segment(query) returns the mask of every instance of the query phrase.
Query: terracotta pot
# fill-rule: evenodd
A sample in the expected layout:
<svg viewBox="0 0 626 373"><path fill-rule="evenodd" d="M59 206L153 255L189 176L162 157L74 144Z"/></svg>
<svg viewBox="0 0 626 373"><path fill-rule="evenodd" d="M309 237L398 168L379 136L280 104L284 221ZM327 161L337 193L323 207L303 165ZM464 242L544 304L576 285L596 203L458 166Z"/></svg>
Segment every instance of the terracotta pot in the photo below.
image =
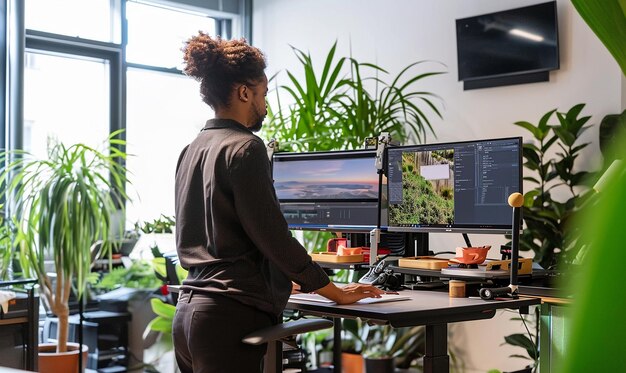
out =
<svg viewBox="0 0 626 373"><path fill-rule="evenodd" d="M480 247L462 247L462 257L454 257L451 261L468 265L471 264L479 264L483 263L486 259L487 254L491 247L492 246L484 246Z"/></svg>
<svg viewBox="0 0 626 373"><path fill-rule="evenodd" d="M56 351L57 345L53 343L43 343L39 345L39 353L38 364L40 373L78 373L78 355L79 343L68 343L68 351L64 353L57 353ZM82 354L83 356L82 371L83 373L87 365L88 351L88 346L84 344Z"/></svg>
<svg viewBox="0 0 626 373"><path fill-rule="evenodd" d="M341 353L342 369L342 373L363 373L364 365L364 361L363 356L359 354Z"/></svg>

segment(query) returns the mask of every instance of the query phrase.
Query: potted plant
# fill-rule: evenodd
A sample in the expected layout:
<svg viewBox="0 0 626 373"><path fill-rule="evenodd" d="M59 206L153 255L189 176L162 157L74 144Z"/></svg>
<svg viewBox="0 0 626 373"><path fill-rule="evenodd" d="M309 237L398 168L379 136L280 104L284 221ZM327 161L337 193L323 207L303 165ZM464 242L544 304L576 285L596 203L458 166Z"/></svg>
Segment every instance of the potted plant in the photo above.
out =
<svg viewBox="0 0 626 373"><path fill-rule="evenodd" d="M342 338L342 366L344 371L357 373L366 372L382 372L389 371L393 372L395 368L406 369L418 367L424 354L425 342L425 328L422 326L394 328L389 325L370 325L359 320L345 319L341 322L345 334ZM457 367L456 362L453 357L452 366ZM454 356L453 350L449 355Z"/></svg>
<svg viewBox="0 0 626 373"><path fill-rule="evenodd" d="M264 126L263 133L267 138L275 138L283 149L294 151L312 151L354 149L362 147L366 138L376 136L382 132L389 132L394 140L401 143L410 138L419 142L424 141L428 132L434 134L428 114L442 117L436 101L438 96L417 87L422 80L444 73L443 71L421 71L427 61L420 61L409 64L397 75L388 80L384 79L389 73L383 68L374 64L361 62L352 57L335 57L337 43L334 43L325 58L323 69L320 76L310 55L292 46L304 72L304 79L299 81L292 72L287 71L290 85L278 85L276 75L272 78L276 83L276 101L268 103L268 123ZM291 103L285 106L285 100Z"/></svg>
<svg viewBox="0 0 626 373"><path fill-rule="evenodd" d="M136 245L138 249L133 254L138 259L150 259L161 256L164 253L171 252L176 249L173 229L175 225L175 218L172 216L168 216L161 214L158 218L140 223L135 223L135 231L140 231L141 233L139 240Z"/></svg>
<svg viewBox="0 0 626 373"><path fill-rule="evenodd" d="M14 221L17 232L13 238L14 245L19 247L20 263L25 274L30 274L38 279L42 299L45 305L58 319L57 343L55 349L57 353L68 353L68 333L69 301L72 294L81 302L92 263L92 246L100 240L105 252L110 253L112 241L109 237L112 226L112 216L124 207L126 175L124 167L118 162L127 156L121 149L126 143L118 138L120 131L112 133L107 140L108 155L84 144L66 146L61 143L51 143L47 159L37 159L23 151L1 152L0 157L6 164L0 176L0 192L7 197L9 215ZM53 263L53 275L49 273L46 264L50 259ZM46 367L40 352L40 371L45 371ZM69 368L55 371L73 371L73 366ZM77 355L72 364L77 364Z"/></svg>
<svg viewBox="0 0 626 373"><path fill-rule="evenodd" d="M524 121L514 123L530 132L535 142L524 144L523 148L524 166L526 170L524 180L534 184L536 187L526 192L522 215L526 226L520 237L520 250L533 251L535 255L534 260L547 269L552 269L559 261L560 256L570 260L577 254L568 250L568 243L576 228L570 224L572 218L588 188L589 172L576 170L576 162L581 151L589 144L579 142L580 135L590 127L586 125L590 116L579 117L585 104L577 104L565 112L559 112L555 109L544 114L537 125ZM554 188L561 188L567 193L564 201L554 197ZM555 115L558 123L549 123ZM561 149L555 152L553 148Z"/></svg>

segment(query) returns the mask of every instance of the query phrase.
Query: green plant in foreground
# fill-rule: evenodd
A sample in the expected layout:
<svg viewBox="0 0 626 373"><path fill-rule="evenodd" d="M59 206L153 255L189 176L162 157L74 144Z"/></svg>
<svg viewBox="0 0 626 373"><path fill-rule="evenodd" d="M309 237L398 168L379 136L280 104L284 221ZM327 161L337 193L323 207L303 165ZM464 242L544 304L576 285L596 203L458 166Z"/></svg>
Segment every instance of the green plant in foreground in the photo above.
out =
<svg viewBox="0 0 626 373"><path fill-rule="evenodd" d="M53 144L49 150L47 159L36 159L24 151L1 152L0 158L6 166L0 175L0 194L7 196L9 214L15 222L17 233L12 237L13 247L19 246L20 263L25 274L38 278L42 300L59 319L57 351L63 352L67 349L69 298L72 291L81 300L90 272L92 246L100 240L105 252L110 253L112 243L109 238L112 227L112 216L124 207L126 176L125 168L119 164L117 160L126 158L126 154L119 149L125 147L125 141L119 139L120 130L111 134L106 144L109 155L83 144L75 144L67 147L60 143ZM53 258L56 276L53 280L48 274L44 262L45 258Z"/></svg>
<svg viewBox="0 0 626 373"><path fill-rule="evenodd" d="M585 263L580 269L578 279L568 284L574 292L573 314L569 342L566 348L565 360L561 365L559 372L575 373L596 371L600 368L607 372L626 372L626 361L624 357L624 335L626 335L626 323L621 322L626 304L626 299L623 295L623 265L620 259L623 255L623 244L626 240L626 231L623 226L623 214L626 209L626 199L622 197L626 186L626 163L622 163L616 172L607 180L605 189L599 194L598 202L577 222L584 230L583 234L594 246L585 257ZM626 74L626 0L571 0L585 21L609 50L621 68L623 74ZM626 133L622 133L615 145L616 153L621 155L622 160L625 156ZM612 320L610 327L601 327L601 320Z"/></svg>

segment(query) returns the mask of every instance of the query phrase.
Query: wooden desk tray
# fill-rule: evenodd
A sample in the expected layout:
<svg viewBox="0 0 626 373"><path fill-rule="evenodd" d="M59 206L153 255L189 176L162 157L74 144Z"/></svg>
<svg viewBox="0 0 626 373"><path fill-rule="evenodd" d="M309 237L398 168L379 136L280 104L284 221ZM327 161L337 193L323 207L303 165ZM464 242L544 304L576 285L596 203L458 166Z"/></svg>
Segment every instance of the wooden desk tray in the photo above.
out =
<svg viewBox="0 0 626 373"><path fill-rule="evenodd" d="M437 258L431 257L407 257L399 259L398 267L413 268L421 269L438 270L448 267L448 259Z"/></svg>
<svg viewBox="0 0 626 373"><path fill-rule="evenodd" d="M359 263L364 262L364 254L348 255L344 255L340 256L333 252L321 252L319 253L314 253L310 254L314 261L322 262L341 263Z"/></svg>

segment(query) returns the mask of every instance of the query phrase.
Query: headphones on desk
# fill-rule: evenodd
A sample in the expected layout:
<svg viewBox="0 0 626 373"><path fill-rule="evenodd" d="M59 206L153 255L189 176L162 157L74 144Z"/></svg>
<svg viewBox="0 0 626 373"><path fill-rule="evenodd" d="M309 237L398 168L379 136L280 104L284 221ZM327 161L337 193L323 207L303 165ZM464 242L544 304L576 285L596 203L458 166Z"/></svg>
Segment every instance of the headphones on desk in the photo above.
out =
<svg viewBox="0 0 626 373"><path fill-rule="evenodd" d="M379 275L377 280L380 280L380 285L382 285L383 289L388 290L401 290L403 281L402 274L400 273L394 273L392 269L387 268L384 272Z"/></svg>
<svg viewBox="0 0 626 373"><path fill-rule="evenodd" d="M358 282L364 284L368 284L381 287L386 290L391 290L393 291L402 289L403 285L403 278L402 274L394 273L393 270L387 267L389 263L386 263L385 260L381 260L375 267L371 267L367 274L362 277Z"/></svg>
<svg viewBox="0 0 626 373"><path fill-rule="evenodd" d="M402 289L403 279L402 274L398 273L394 273L392 269L387 268L381 273L380 273L378 277L374 283L374 285L380 285L385 290L391 290L393 291Z"/></svg>

